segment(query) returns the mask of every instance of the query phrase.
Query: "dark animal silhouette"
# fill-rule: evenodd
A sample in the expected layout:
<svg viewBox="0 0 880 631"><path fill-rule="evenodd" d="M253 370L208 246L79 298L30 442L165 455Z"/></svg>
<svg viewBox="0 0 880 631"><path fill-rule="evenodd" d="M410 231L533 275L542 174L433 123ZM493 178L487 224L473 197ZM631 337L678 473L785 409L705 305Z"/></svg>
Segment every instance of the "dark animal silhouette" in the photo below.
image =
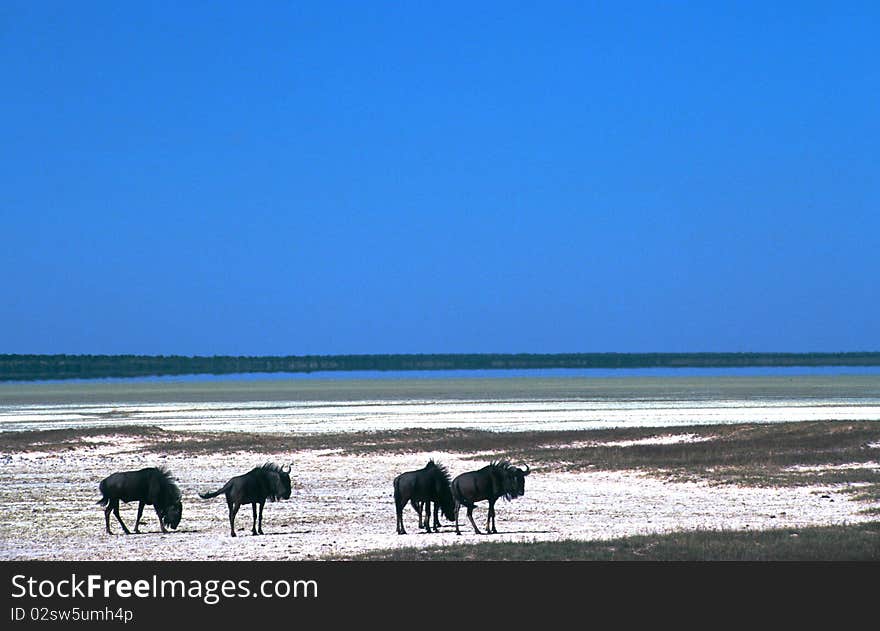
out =
<svg viewBox="0 0 880 631"><path fill-rule="evenodd" d="M153 505L157 514L162 532L167 534L166 525L175 530L180 522L182 514L181 494L171 473L163 468L145 468L137 471L117 472L100 481L99 488L103 498L96 503L105 507L105 526L108 534L113 534L110 529L109 516L112 511L126 534L131 534L119 514L119 502L139 501L138 510L134 531L139 534L139 525L145 504Z"/></svg>
<svg viewBox="0 0 880 631"><path fill-rule="evenodd" d="M205 500L224 493L226 497L229 513L231 536L236 537L234 525L236 515L241 505L249 503L252 505L253 518L252 535L264 534L262 528L263 509L266 500L273 501L281 499L289 499L291 495L290 467L285 471L283 466L279 466L273 463L268 462L261 467L257 467L245 474L232 478L222 487L216 491L198 495ZM257 515L257 506L259 506L259 521Z"/></svg>
<svg viewBox="0 0 880 631"><path fill-rule="evenodd" d="M492 462L482 469L461 474L452 481L451 487L454 500L454 516L456 527L456 534L460 534L458 519L460 507L464 505L467 509L467 515L476 533L482 534L473 519L473 510L477 501L488 500L489 504L486 526L486 534L498 534L495 525L495 503L500 496L508 501L525 494L525 478L531 471L527 465L525 471L512 465L506 460Z"/></svg>
<svg viewBox="0 0 880 631"><path fill-rule="evenodd" d="M417 513L419 518L418 525L418 529L427 529L430 522L429 516L430 514L431 506L430 502L411 500L410 504ZM439 522L438 513L440 508L439 503L435 502L433 506L434 512L434 530L435 532L439 531ZM423 518L423 510L424 512L424 521Z"/></svg>
<svg viewBox="0 0 880 631"><path fill-rule="evenodd" d="M434 532L439 531L438 508L442 509L444 516L451 521L453 517L453 500L450 488L450 477L445 467L430 460L423 469L403 473L397 476L393 482L397 521L397 534L406 534L403 522L403 510L408 501L419 514L419 528L424 527L427 532L431 532L430 521L431 505L434 501ZM422 520L422 510L423 506L425 510L424 526Z"/></svg>

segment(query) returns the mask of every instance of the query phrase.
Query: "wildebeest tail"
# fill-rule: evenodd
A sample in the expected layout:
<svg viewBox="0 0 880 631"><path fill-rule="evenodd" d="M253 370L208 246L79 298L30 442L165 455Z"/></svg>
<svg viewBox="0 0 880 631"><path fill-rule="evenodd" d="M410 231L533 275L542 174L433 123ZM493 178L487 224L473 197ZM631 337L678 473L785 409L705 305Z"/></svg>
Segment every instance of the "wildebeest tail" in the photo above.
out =
<svg viewBox="0 0 880 631"><path fill-rule="evenodd" d="M99 490L102 494L102 498L95 503L102 506L107 506L109 502L109 498L106 491L106 480L102 480L99 485Z"/></svg>
<svg viewBox="0 0 880 631"><path fill-rule="evenodd" d="M213 492L205 493L206 494L199 493L199 496L203 499L209 499L217 496L226 491L229 485L228 481L224 486L217 490Z"/></svg>
<svg viewBox="0 0 880 631"><path fill-rule="evenodd" d="M400 510L402 506L399 478L400 477L396 477L393 482L394 493L395 505L398 510Z"/></svg>

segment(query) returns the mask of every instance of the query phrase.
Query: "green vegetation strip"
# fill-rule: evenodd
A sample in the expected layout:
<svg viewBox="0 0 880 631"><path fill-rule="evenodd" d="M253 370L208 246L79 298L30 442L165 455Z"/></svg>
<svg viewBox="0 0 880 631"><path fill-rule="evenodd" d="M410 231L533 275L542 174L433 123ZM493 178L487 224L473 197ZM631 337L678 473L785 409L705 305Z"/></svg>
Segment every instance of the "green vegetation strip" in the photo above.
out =
<svg viewBox="0 0 880 631"><path fill-rule="evenodd" d="M95 355L32 355L0 354L0 381L79 379L197 374L275 373L303 373L331 371L389 371L436 370L586 368L647 368L792 366L880 366L880 352L850 352L846 353L579 353L545 354L392 354L285 356L191 356Z"/></svg>

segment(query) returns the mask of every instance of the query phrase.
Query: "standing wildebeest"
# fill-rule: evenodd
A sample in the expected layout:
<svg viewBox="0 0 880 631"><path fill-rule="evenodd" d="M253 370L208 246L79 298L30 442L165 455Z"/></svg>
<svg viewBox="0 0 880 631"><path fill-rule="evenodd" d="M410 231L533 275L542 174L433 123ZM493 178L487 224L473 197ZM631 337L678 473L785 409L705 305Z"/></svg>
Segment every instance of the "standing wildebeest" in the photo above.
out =
<svg viewBox="0 0 880 631"><path fill-rule="evenodd" d="M458 519L460 505L467 506L467 515L477 534L482 534L472 518L476 501L488 500L489 504L486 529L488 534L496 533L494 504L500 496L508 500L524 495L524 478L531 471L527 464L525 471L513 466L506 460L492 462L482 469L461 474L452 481L452 491L454 499L454 515L456 526L456 534L460 534Z"/></svg>
<svg viewBox="0 0 880 631"><path fill-rule="evenodd" d="M284 465L280 467L273 463L267 462L261 467L257 467L245 474L232 478L221 488L213 492L198 495L202 498L207 499L215 497L221 493L225 493L229 511L229 518L232 537L236 536L234 525L236 515L241 505L248 503L252 504L253 518L252 535L263 534L262 523L263 510L266 500L289 499L291 495L290 465L285 472ZM257 505L259 505L259 522L257 516Z"/></svg>
<svg viewBox="0 0 880 631"><path fill-rule="evenodd" d="M131 534L119 515L119 502L139 501L138 510L134 531L139 534L139 524L145 504L153 505L160 522L161 531L167 534L166 525L175 530L180 522L182 514L181 494L170 472L162 468L145 468L137 471L117 472L100 481L99 488L103 498L96 503L105 507L105 522L107 534L112 534L109 524L109 516L112 510L126 534Z"/></svg>
<svg viewBox="0 0 880 631"><path fill-rule="evenodd" d="M422 528L422 505L425 509L424 526L427 532L431 532L430 522L431 502L434 502L434 532L439 531L439 521L437 515L438 507L442 509L445 517L451 521L453 517L453 500L450 488L450 477L445 467L430 460L423 469L403 473L397 476L393 482L397 519L397 534L406 534L403 522L403 509L409 501L419 514L419 527Z"/></svg>

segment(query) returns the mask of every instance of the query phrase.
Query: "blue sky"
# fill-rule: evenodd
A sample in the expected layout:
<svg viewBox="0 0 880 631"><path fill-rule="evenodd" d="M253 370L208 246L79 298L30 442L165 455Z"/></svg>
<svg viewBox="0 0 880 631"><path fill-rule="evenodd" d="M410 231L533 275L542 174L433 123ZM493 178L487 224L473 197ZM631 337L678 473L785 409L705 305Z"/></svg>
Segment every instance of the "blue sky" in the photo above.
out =
<svg viewBox="0 0 880 631"><path fill-rule="evenodd" d="M283 354L489 352L880 351L878 319L880 76L877 3L484 2L480 3L287 2L239 3L4 2L0 8L0 61L4 83L0 109L0 224L4 298L0 312L0 353Z"/></svg>

